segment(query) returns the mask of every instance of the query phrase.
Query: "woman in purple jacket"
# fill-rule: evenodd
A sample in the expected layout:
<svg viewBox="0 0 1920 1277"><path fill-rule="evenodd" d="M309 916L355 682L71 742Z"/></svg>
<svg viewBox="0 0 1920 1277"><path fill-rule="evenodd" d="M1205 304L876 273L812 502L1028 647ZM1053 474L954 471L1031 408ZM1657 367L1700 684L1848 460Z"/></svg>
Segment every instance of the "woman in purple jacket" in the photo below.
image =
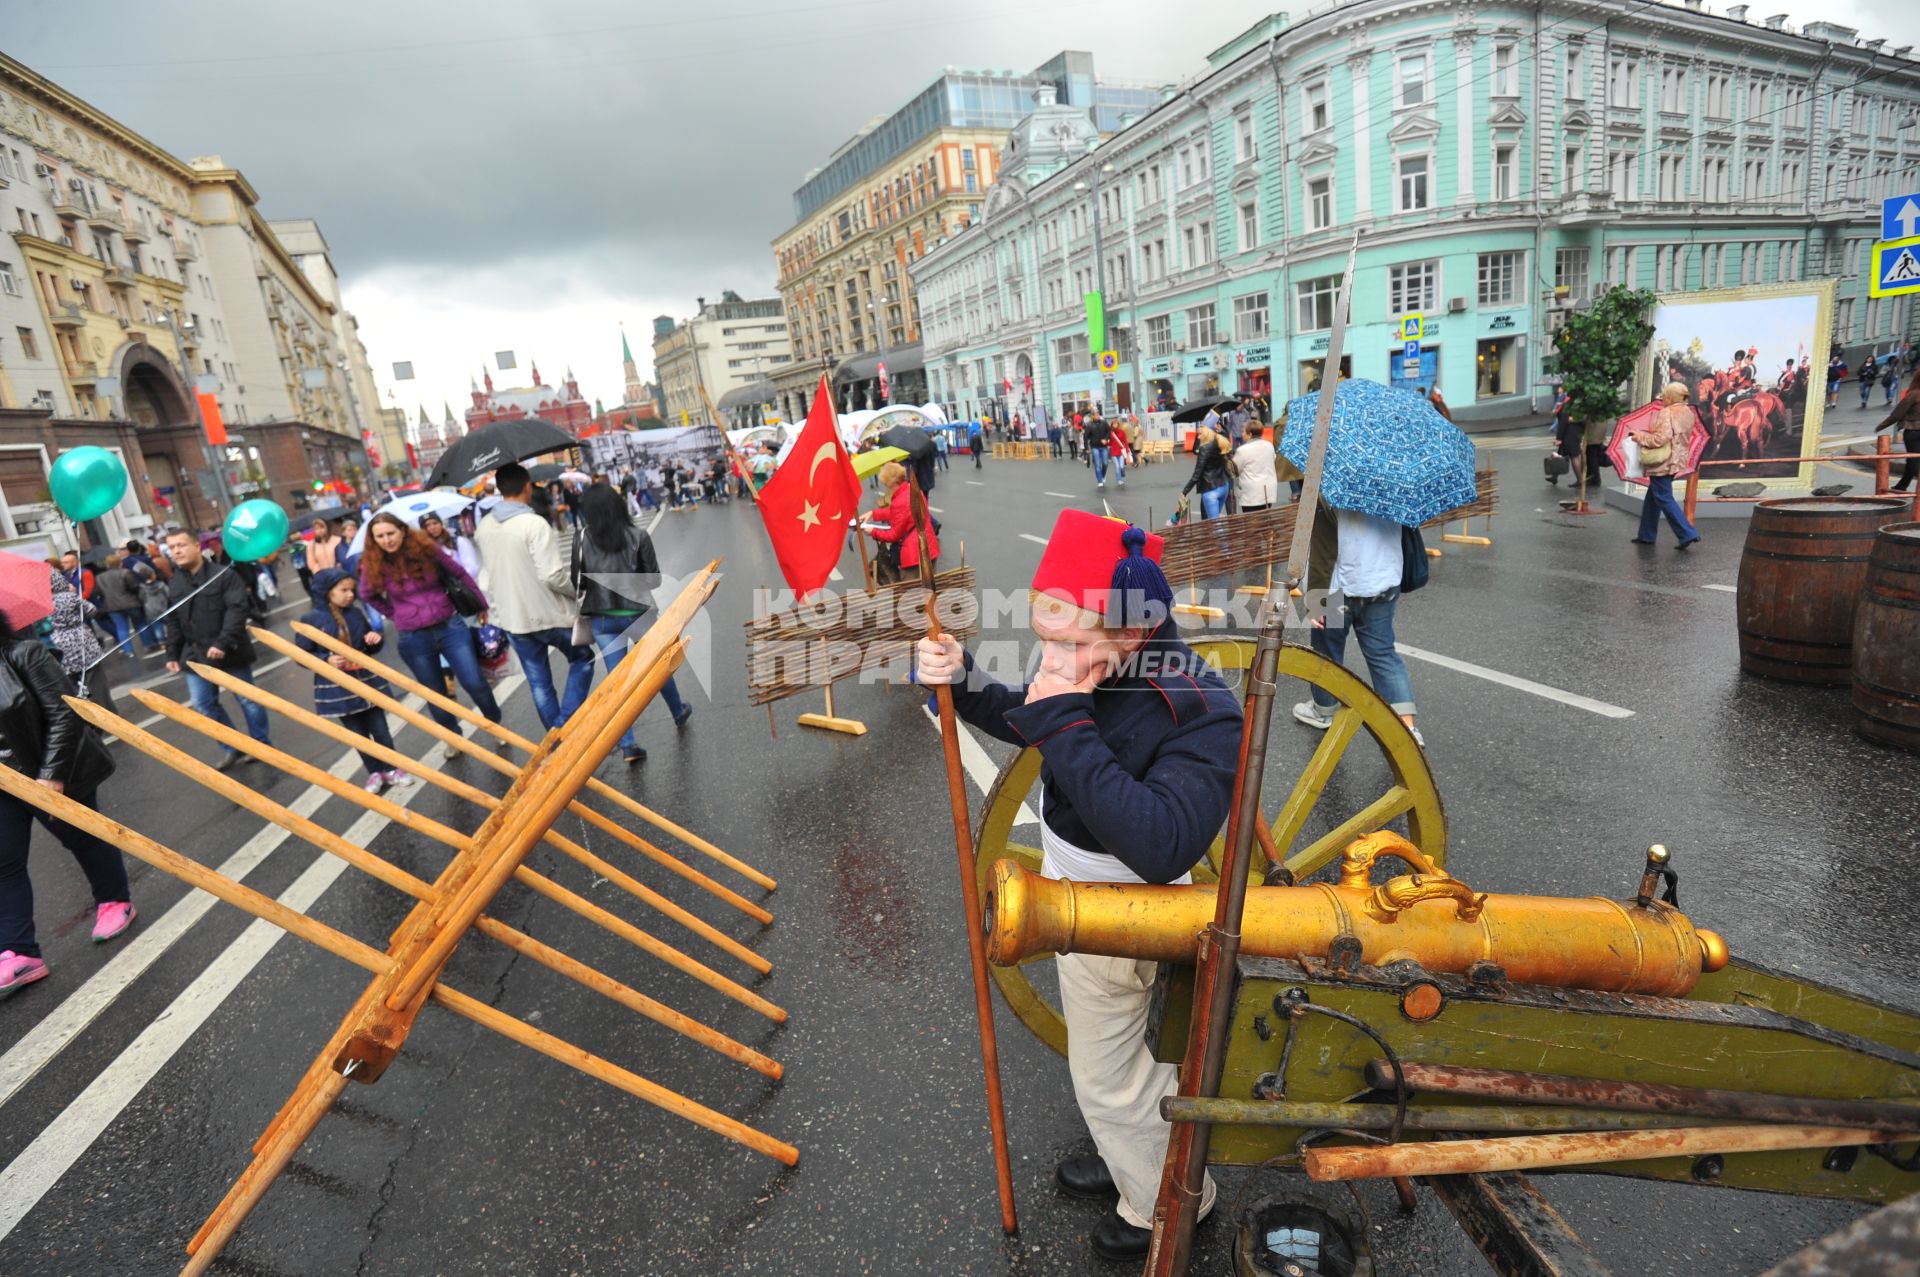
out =
<svg viewBox="0 0 1920 1277"><path fill-rule="evenodd" d="M443 686L442 657L477 708L489 721L499 722L502 715L479 663L473 636L449 594L450 583L463 584L477 600L485 597L469 572L428 537L391 514L382 513L371 521L359 573L362 597L373 603L399 633L398 650L418 682L437 690ZM431 706L430 713L443 727L457 728L457 720L445 710ZM485 623L485 610L476 615L477 623Z"/></svg>

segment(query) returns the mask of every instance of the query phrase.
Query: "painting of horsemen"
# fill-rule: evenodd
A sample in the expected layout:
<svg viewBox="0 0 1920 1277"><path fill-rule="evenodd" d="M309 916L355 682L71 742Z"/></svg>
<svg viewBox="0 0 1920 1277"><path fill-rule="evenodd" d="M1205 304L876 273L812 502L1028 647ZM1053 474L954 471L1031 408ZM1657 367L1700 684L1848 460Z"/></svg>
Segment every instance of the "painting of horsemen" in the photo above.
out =
<svg viewBox="0 0 1920 1277"><path fill-rule="evenodd" d="M1652 317L1655 330L1638 389L1643 402L1656 396L1660 388L1675 381L1685 386L1710 439L1703 461L1728 463L1703 470L1703 481L1810 478L1811 468L1799 464L1816 456L1822 418L1833 287L1833 281L1808 282L1660 296Z"/></svg>

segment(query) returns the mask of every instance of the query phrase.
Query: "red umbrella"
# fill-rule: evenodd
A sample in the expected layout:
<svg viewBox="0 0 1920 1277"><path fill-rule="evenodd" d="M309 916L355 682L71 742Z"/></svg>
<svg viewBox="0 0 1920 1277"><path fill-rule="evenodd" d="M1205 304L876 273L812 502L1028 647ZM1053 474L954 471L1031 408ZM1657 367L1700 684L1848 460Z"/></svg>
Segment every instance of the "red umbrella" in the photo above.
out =
<svg viewBox="0 0 1920 1277"><path fill-rule="evenodd" d="M23 633L52 614L51 570L45 561L33 559L0 550L0 613L16 633Z"/></svg>
<svg viewBox="0 0 1920 1277"><path fill-rule="evenodd" d="M1647 480L1644 475L1626 479L1627 461L1625 447L1630 433L1649 429L1655 416L1665 407L1661 402L1655 401L1620 417L1606 451L1614 465L1615 472L1628 482L1645 484ZM1695 407L1687 405L1694 414L1695 423L1691 435L1686 463L1679 473L1683 475L1695 470L1711 441L1709 432Z"/></svg>

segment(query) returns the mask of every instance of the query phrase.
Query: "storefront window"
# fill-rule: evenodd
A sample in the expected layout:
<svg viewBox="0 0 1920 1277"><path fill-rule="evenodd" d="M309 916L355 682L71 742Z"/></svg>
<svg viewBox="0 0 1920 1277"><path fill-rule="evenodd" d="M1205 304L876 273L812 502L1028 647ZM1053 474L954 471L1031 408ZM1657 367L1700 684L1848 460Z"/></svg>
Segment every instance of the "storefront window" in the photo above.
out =
<svg viewBox="0 0 1920 1277"><path fill-rule="evenodd" d="M1174 386L1169 378L1154 378L1149 381L1151 401L1147 408L1151 411L1170 411L1175 405Z"/></svg>
<svg viewBox="0 0 1920 1277"><path fill-rule="evenodd" d="M1311 393L1319 388L1322 368L1325 360L1308 360L1298 363L1299 389L1302 394ZM1340 377L1344 379L1352 376L1351 355L1343 355L1340 364Z"/></svg>
<svg viewBox="0 0 1920 1277"><path fill-rule="evenodd" d="M1520 365L1515 339L1509 337L1479 341L1476 353L1476 398L1485 399L1517 394Z"/></svg>

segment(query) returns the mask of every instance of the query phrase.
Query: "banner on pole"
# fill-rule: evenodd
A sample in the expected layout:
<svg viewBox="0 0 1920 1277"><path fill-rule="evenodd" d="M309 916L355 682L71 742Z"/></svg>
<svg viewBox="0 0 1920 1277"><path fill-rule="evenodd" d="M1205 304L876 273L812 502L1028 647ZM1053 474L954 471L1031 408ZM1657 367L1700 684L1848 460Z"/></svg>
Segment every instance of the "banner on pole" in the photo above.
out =
<svg viewBox="0 0 1920 1277"><path fill-rule="evenodd" d="M229 441L219 405L215 396L206 392L198 392L196 396L199 405L208 443L215 445L226 445Z"/></svg>

